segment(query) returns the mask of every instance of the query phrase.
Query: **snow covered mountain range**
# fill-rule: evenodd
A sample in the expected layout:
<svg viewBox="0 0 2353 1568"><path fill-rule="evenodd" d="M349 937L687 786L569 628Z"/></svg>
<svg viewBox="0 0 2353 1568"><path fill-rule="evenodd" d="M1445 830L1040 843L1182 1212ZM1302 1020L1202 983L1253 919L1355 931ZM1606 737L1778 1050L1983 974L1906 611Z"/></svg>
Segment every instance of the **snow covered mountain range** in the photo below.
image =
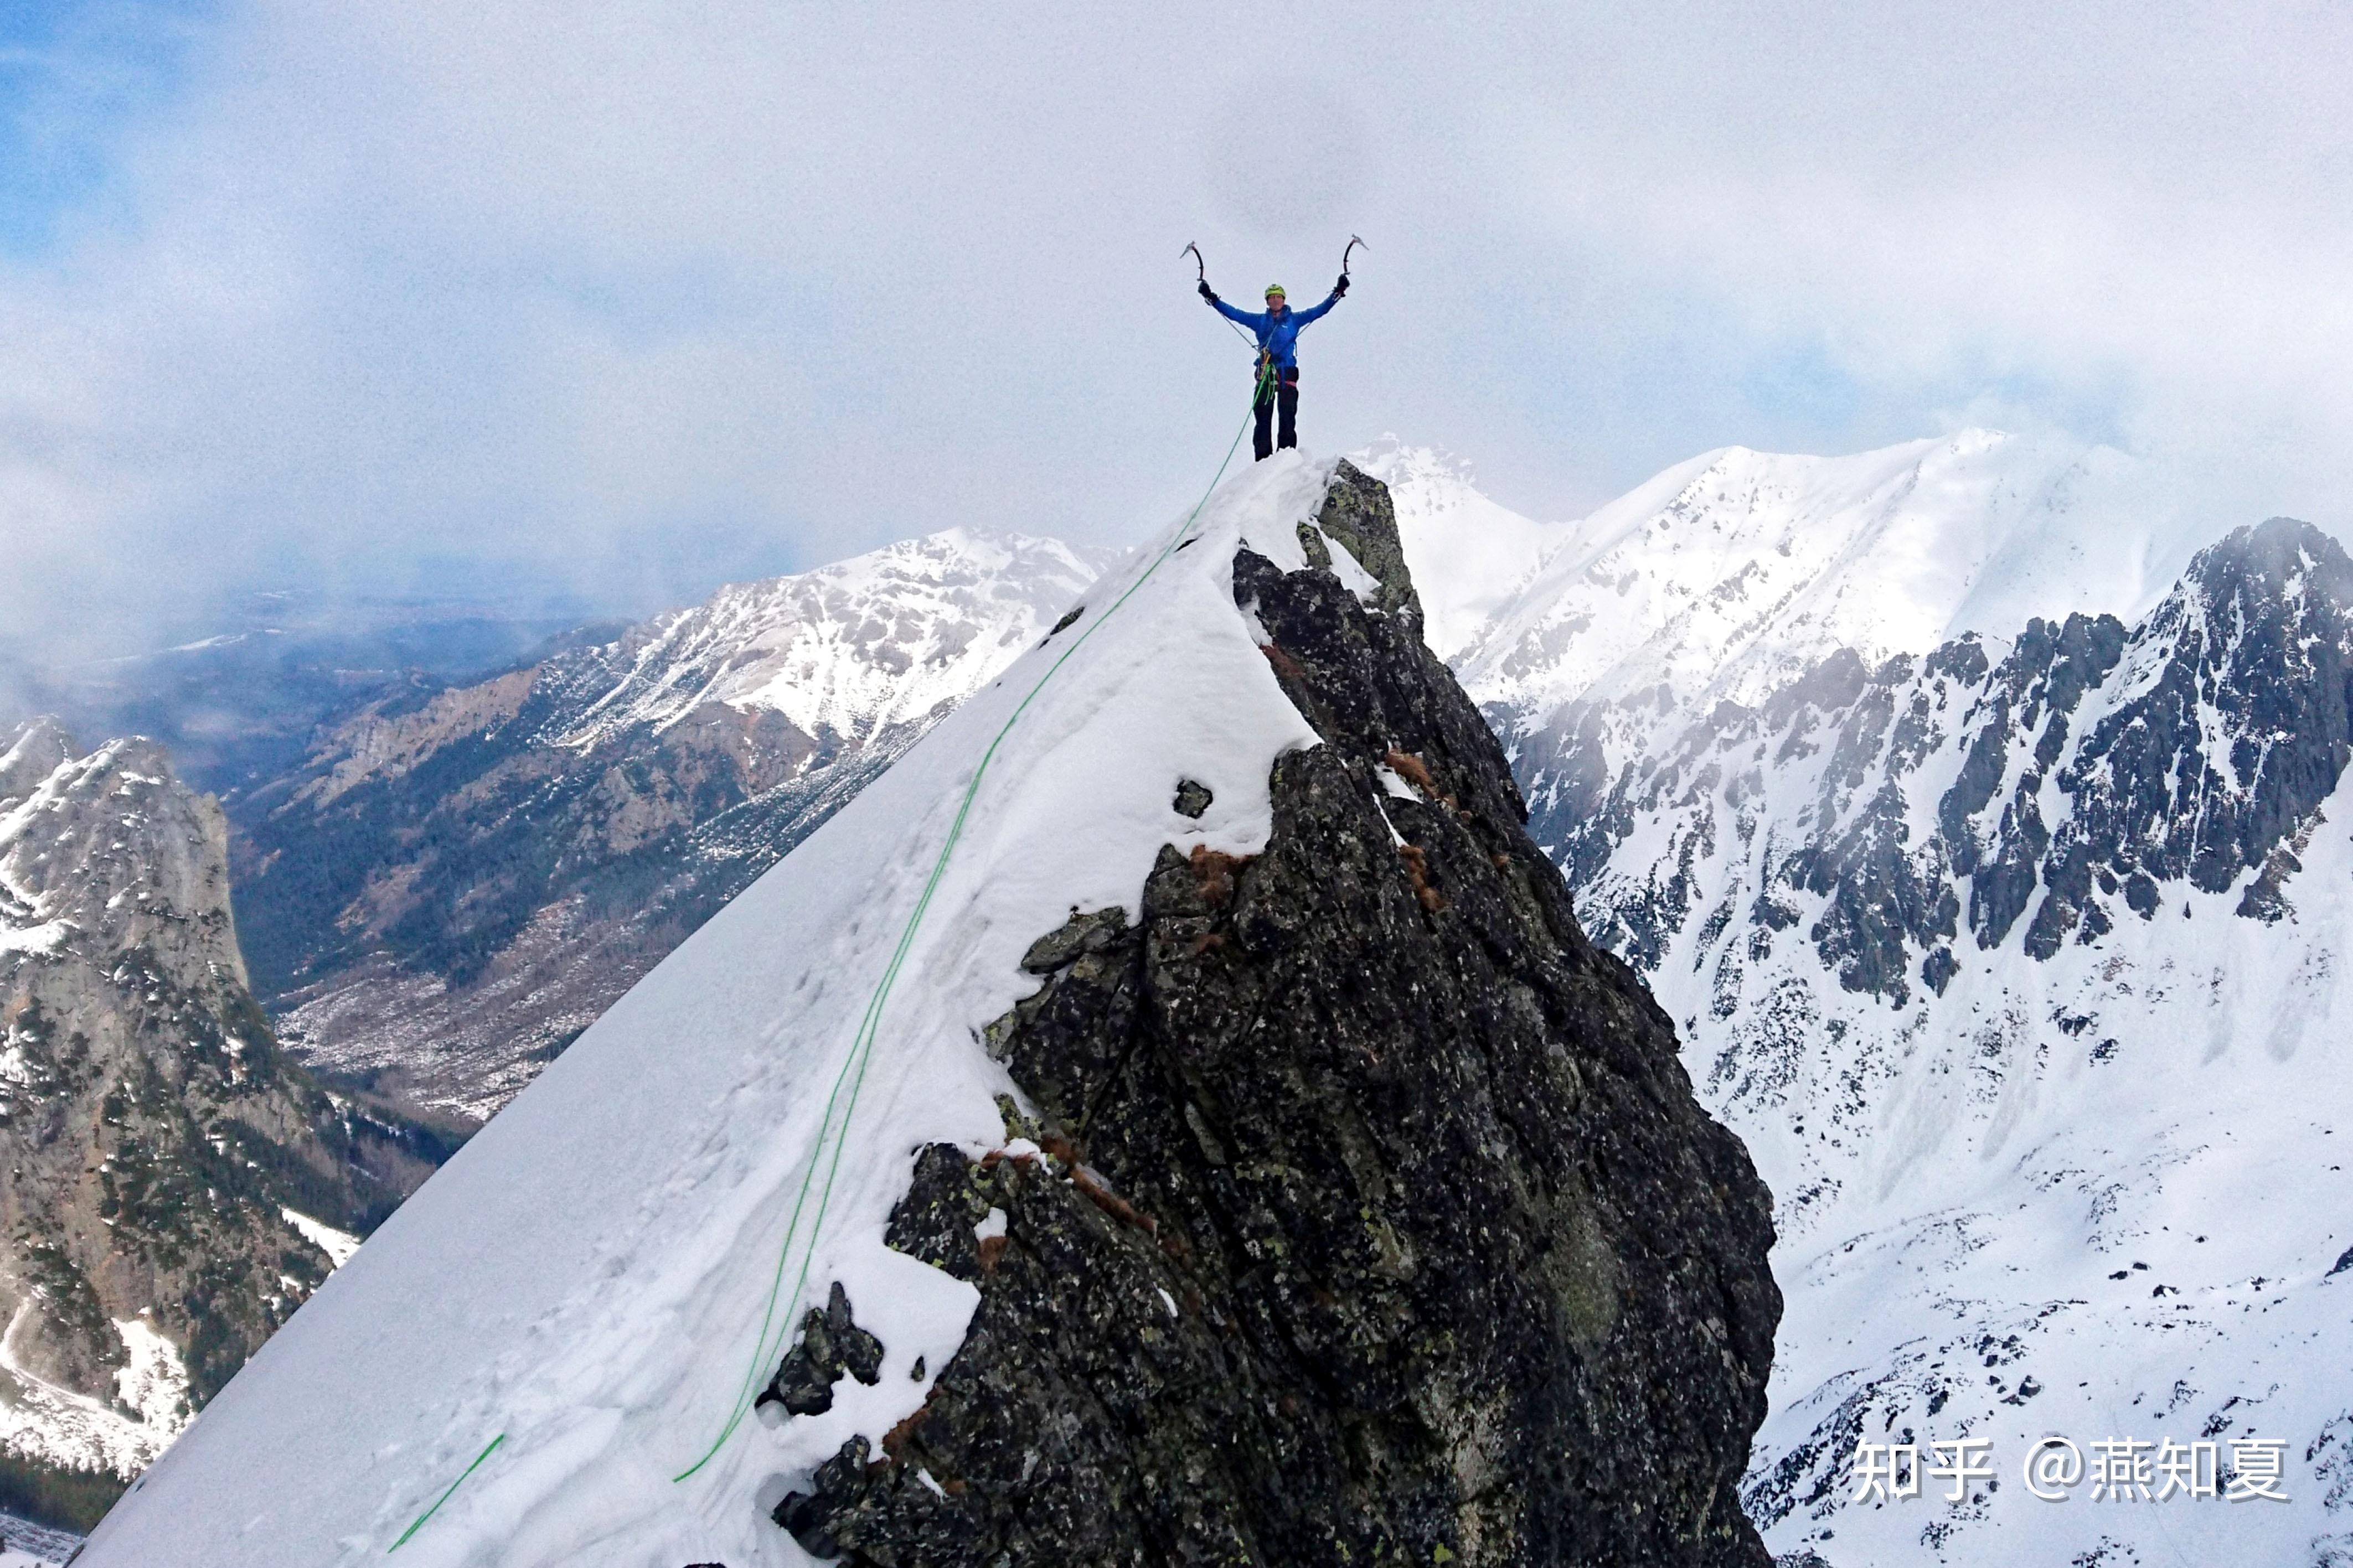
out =
<svg viewBox="0 0 2353 1568"><path fill-rule="evenodd" d="M2343 984L2353 858L2337 794L2353 742L2353 566L2330 535L2299 523L2180 518L2130 459L2084 444L1975 431L1844 458L1706 453L1580 521L1539 524L1495 505L1449 459L1390 443L1357 459L1390 488L1430 647L1449 659L1508 748L1536 841L1567 876L1585 927L1638 970L1674 1020L1699 1098L1741 1136L1776 1196L1776 1273L1788 1301L1745 1501L1775 1551L1844 1567L1905 1563L2353 1562L2353 1330ZM500 679L378 706L347 722L245 816L239 898L266 984L314 1050L452 1107L494 1109L635 978L1045 632L1102 562L1048 543L948 536L748 590ZM1856 1499L1858 1446L1969 1442L1993 1467L1951 1505L1930 1478L1917 1499ZM2020 1465L2052 1437L2137 1468L2121 1500L2037 1500ZM2285 1502L2156 1496L2167 1442L2243 1493L2276 1458Z"/></svg>
<svg viewBox="0 0 2353 1568"><path fill-rule="evenodd" d="M307 1061L409 1101L480 1118L491 1113L691 931L882 771L932 724L1035 642L1107 558L1050 541L949 531L800 574L723 589L708 601L487 679L374 700L322 734L301 764L234 801L241 927L259 992Z"/></svg>
<svg viewBox="0 0 2353 1568"><path fill-rule="evenodd" d="M1777 1196L1776 1274L1788 1296L1768 1417L1745 1496L1771 1545L1839 1564L2353 1561L2353 1075L2342 954L2353 947L2353 809L2334 802L2353 738L2353 563L2331 536L2284 519L2202 539L2158 508L2131 463L2101 450L1972 432L1848 458L1708 453L1581 521L1523 534L1522 584L1452 656L1512 752L1536 837L1569 877L1586 926L1640 969L1678 1023L1699 1093L1746 1141ZM1962 1500L1852 1500L1858 1442L1931 1447L1980 1437L1996 1468ZM1442 581L1470 487L1423 453L1388 461L1417 574ZM2092 1493L2105 1439L2157 1496L2165 1442L2221 1476L2279 1462L2286 1503ZM2020 1466L2048 1437L2072 1440L2087 1471L2063 1505L2031 1496Z"/></svg>
<svg viewBox="0 0 2353 1568"><path fill-rule="evenodd" d="M85 1565L376 1563L392 1548L421 1564L943 1563L1662 1562L1764 1568L1735 1488L1762 1399L1778 1299L1765 1270L1767 1198L1737 1145L1693 1100L1670 1026L1625 967L1577 931L1562 884L1528 839L1501 747L1430 652L1384 491L1348 468L1285 453L1244 473L1126 560L1029 649L617 1002L328 1281L90 1538Z"/></svg>

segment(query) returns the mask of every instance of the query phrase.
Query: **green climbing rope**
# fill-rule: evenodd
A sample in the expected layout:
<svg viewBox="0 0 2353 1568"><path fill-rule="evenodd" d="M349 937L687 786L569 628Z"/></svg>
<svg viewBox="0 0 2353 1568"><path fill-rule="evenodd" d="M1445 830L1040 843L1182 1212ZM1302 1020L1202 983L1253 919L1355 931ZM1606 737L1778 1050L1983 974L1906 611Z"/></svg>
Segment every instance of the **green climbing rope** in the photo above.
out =
<svg viewBox="0 0 2353 1568"><path fill-rule="evenodd" d="M816 1188L818 1199L790 1300L780 1321L785 1326L803 1293L878 1032L881 1016L962 835L983 779L1004 740L1042 689L1106 620L1128 601L1191 536L1190 530L1229 465L1272 378L1271 363L1265 363L1255 382L1250 408L1210 483L1166 546L1112 604L1091 620L1032 687L988 744L964 793L946 839L864 1013L829 1091L818 1137L805 1169L764 1309L759 1336L725 1424L707 1451L672 1480L682 1483L715 1457L754 1406L760 1370L770 1363L772 1332L779 1353L784 1341L776 1307L811 1191ZM387 1554L407 1542L507 1438L501 1432L387 1549ZM815 1185L819 1165L826 1171L821 1189Z"/></svg>
<svg viewBox="0 0 2353 1568"><path fill-rule="evenodd" d="M1002 743L1030 704L1090 637L1189 539L1191 527L1225 473L1272 377L1269 363L1256 379L1250 409L1208 488L1162 552L1102 614L1093 617L1036 682L989 742L965 789L934 866L869 1003L828 1099L825 1118L797 1194L752 1357L727 1420L709 1449L673 1479L683 1482L716 1456L754 1406L760 1372L781 1349L792 1313L803 1293L879 1027L881 1015L959 841L982 782ZM820 1163L825 1164L825 1178L791 1297L780 1321L776 1309L807 1202ZM849 1092L838 1130L832 1117L846 1080ZM832 1151L829 1163L824 1157L828 1142Z"/></svg>
<svg viewBox="0 0 2353 1568"><path fill-rule="evenodd" d="M464 1481L489 1458L491 1453L503 1444L506 1435L502 1432L491 1441L467 1468L407 1528L387 1550L388 1555L406 1543L454 1493Z"/></svg>

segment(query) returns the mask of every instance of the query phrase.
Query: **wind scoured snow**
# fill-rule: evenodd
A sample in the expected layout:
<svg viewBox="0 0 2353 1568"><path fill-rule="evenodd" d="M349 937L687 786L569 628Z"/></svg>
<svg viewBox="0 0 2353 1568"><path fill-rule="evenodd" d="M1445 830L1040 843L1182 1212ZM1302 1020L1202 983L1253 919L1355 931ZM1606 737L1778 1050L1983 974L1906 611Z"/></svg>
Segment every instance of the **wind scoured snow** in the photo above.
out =
<svg viewBox="0 0 2353 1568"><path fill-rule="evenodd" d="M1033 700L998 748L887 1007L808 1281L815 1300L837 1279L887 1352L876 1387L844 1379L825 1416L744 1424L707 1467L673 1484L719 1433L743 1384L792 1206L836 1073L989 743L1054 659L1145 570L1176 525L1095 584L1078 624L1027 653L633 989L378 1231L254 1358L91 1539L83 1568L171 1562L197 1565L372 1563L501 1433L504 1441L400 1552L409 1565L727 1563L733 1568L808 1561L765 1512L854 1431L875 1440L911 1410L955 1349L977 1299L971 1288L881 1246L883 1227L922 1144L950 1141L977 1154L1003 1140L993 1096L1015 1091L976 1033L1033 986L1018 960L1074 910L1132 907L1161 844L1255 853L1271 834L1269 773L1276 755L1315 738L1281 692L1232 598L1230 560L1244 533L1277 551L1318 508L1332 466L1285 453L1224 484L1200 512L1198 542L1172 555ZM1172 797L1186 776L1208 784L1215 802L1198 822L1176 814Z"/></svg>

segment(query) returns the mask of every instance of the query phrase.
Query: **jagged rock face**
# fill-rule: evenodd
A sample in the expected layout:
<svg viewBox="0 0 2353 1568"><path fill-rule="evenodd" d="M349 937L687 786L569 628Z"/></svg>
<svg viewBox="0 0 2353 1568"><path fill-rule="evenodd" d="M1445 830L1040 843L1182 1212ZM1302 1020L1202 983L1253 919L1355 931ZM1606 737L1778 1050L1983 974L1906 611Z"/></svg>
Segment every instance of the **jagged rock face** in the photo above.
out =
<svg viewBox="0 0 2353 1568"><path fill-rule="evenodd" d="M1579 932L1559 879L1522 831L1524 810L1498 746L1447 671L1425 650L1385 490L1343 464L1319 521L1354 560L1289 574L1245 549L1234 563L1236 601L1259 618L1283 689L1324 739L1276 763L1272 840L1255 858L1164 850L1131 924L1115 910L1041 936L1026 966L1046 982L987 1037L1037 1113L1043 1152L972 1162L944 1144L921 1154L892 1243L978 1286L980 1308L925 1405L871 1455L854 1440L777 1514L807 1549L858 1563L1749 1563L1767 1561L1734 1497L1762 1402L1780 1300L1766 1267L1769 1200L1736 1142L1696 1106L1670 1026L1630 972Z"/></svg>
<svg viewBox="0 0 2353 1568"><path fill-rule="evenodd" d="M79 757L55 725L35 724L0 759L0 1287L10 1312L6 1372L15 1387L0 1438L20 1459L132 1476L325 1278L333 1260L285 1211L346 1233L371 1228L431 1167L405 1131L332 1101L287 1060L247 988L229 905L226 825L217 805L178 784L159 746L133 739Z"/></svg>
<svg viewBox="0 0 2353 1568"><path fill-rule="evenodd" d="M726 589L705 605L628 628L620 636L471 686L376 702L339 726L298 771L237 801L239 886L257 983L306 1061L366 1080L377 1090L480 1118L494 1110L663 956L885 769L935 721L1036 639L1101 563L1048 540L983 539L952 531L797 576Z"/></svg>
<svg viewBox="0 0 2353 1568"><path fill-rule="evenodd" d="M1582 703L1544 721L1497 714L1518 737L1517 770L1535 804L1530 830L1578 887L1599 941L1650 971L1680 946L1711 976L1710 1014L1721 1022L1746 1010L1756 1038L1794 1039L1802 1027L1745 982L1783 942L1803 941L1842 987L1903 1010L1920 990L1940 995L1972 948L1990 953L2012 940L2034 961L2156 915L2174 888L2216 893L2242 884L2237 913L2274 922L2287 915L2298 847L2353 752L2353 560L2311 526L2279 518L2203 551L2170 596L2130 631L2112 616L2031 622L1996 664L1975 636L1871 668L1841 649L1749 707L1722 700L1640 754L1612 744L1618 716Z"/></svg>
<svg viewBox="0 0 2353 1568"><path fill-rule="evenodd" d="M1704 1099L1745 1137L1774 1186L1790 1305L1773 1406L1744 1496L1772 1542L1886 1562L1927 1546L1988 1562L2058 1560L2078 1550L2168 1552L2149 1521L2046 1524L2021 1537L2010 1493L1909 1523L1848 1502L1856 1441L1887 1432L1984 1436L2011 1457L2036 1435L2145 1411L2150 1436L2279 1438L2304 1458L2294 1512L2278 1509L2238 1551L2298 1553L2342 1500L2330 1455L2353 1421L2339 1391L2295 1374L2345 1359L2341 1296L2343 1090L2335 1055L2353 997L2343 983L2348 845L2338 794L2353 748L2353 559L2317 528L2277 518L2211 545L2146 614L2071 616L1872 659L1837 651L1736 702L1665 685L1536 713L1493 706L1534 808L1531 830L1569 875L1588 929L1642 972L1684 1028Z"/></svg>
<svg viewBox="0 0 2353 1568"><path fill-rule="evenodd" d="M1567 874L1598 940L1689 1002L1685 1027L1711 1037L1710 1102L1778 1116L1787 1103L1809 1104L1831 1140L1799 1150L1803 1179L1781 1183L1785 1229L1836 1188L1882 1107L1868 1087L1886 1079L1957 973L2019 952L2035 963L2183 907L2184 893L2230 890L2237 914L2274 922L2292 913L2297 856L2352 752L2353 560L2317 529L2284 519L2238 531L2200 554L2171 595L2130 630L2111 616L2033 622L1995 659L1976 636L1868 668L1850 650L1820 660L1752 706L1724 700L1695 713L1664 691L1641 699L1657 738L1630 752L1623 704L1577 704L1546 720L1496 710L1533 806L1530 832ZM2087 1029L2092 1013L2061 1006L2070 1036Z"/></svg>

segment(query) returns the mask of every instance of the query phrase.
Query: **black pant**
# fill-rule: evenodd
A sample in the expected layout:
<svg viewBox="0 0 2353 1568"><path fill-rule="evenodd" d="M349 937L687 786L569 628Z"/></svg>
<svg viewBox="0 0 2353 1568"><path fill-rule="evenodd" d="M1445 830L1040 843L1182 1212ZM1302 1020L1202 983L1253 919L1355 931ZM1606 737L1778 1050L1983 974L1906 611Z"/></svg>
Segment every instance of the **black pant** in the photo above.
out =
<svg viewBox="0 0 2353 1568"><path fill-rule="evenodd" d="M1253 445L1256 459L1262 460L1269 457L1277 445L1284 448L1296 448L1296 414L1298 402L1297 368L1278 368L1273 384L1261 387L1254 405L1255 420ZM1271 438L1271 426L1279 408L1280 417L1279 443Z"/></svg>

